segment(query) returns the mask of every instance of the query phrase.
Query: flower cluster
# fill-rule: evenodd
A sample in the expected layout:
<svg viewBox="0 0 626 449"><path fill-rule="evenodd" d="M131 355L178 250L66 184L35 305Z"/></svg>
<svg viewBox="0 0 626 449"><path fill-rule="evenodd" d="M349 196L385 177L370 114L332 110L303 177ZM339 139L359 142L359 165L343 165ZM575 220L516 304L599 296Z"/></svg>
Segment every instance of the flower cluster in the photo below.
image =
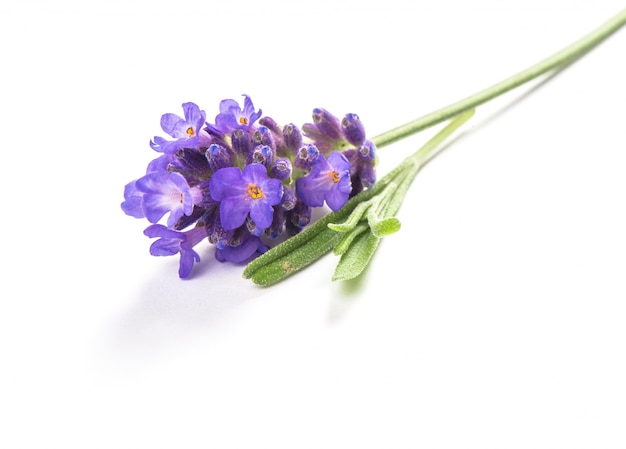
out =
<svg viewBox="0 0 626 449"><path fill-rule="evenodd" d="M206 113L193 103L183 103L184 118L172 113L164 114L161 119L161 127L172 139L155 136L149 145L161 155L149 163L145 175L127 184L121 206L125 213L136 218L145 218L152 224L143 232L147 237L159 239L151 244L150 253L156 256L180 255L179 276L185 278L189 276L193 266L200 258L194 247L205 239L216 246L215 256L219 261L244 262L266 251L280 235L294 236L311 221L311 208L325 205L334 211L339 210L350 197L375 184L375 145L366 138L364 126L356 114L346 114L341 120L324 109L313 109L312 123L306 123L300 128L293 124L281 125L255 108L250 98L244 94L243 108L234 99L222 100L214 124L206 123Z"/></svg>

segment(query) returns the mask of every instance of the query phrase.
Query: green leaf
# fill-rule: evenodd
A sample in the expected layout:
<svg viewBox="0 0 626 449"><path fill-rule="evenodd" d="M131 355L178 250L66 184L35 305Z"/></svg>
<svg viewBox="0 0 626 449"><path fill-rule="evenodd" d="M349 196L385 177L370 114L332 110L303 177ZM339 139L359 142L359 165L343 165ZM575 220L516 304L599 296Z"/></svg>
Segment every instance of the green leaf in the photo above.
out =
<svg viewBox="0 0 626 449"><path fill-rule="evenodd" d="M394 233L400 230L401 224L399 220L395 217L391 217L382 220L369 223L372 233L377 237L381 238Z"/></svg>
<svg viewBox="0 0 626 449"><path fill-rule="evenodd" d="M369 229L368 225L364 223L360 223L349 232L344 234L344 235L334 249L334 255L341 255L346 252L353 241L357 236Z"/></svg>
<svg viewBox="0 0 626 449"><path fill-rule="evenodd" d="M357 236L346 252L342 255L332 278L333 281L341 280L343 281L352 279L361 274L368 264L378 246L381 239L377 237L370 232L364 232Z"/></svg>
<svg viewBox="0 0 626 449"><path fill-rule="evenodd" d="M254 272L248 273L250 279L255 283L262 286L268 286L274 284L309 265L331 250L337 244L341 237L341 234L337 233L326 227L321 232L317 233L314 237L307 241L307 245L301 245L255 270Z"/></svg>

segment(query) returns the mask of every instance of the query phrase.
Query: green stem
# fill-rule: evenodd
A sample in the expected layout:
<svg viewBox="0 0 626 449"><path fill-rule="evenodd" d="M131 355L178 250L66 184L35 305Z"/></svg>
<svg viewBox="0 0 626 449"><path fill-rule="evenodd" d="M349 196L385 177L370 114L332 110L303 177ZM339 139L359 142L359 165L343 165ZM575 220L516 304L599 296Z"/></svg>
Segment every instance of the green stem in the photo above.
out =
<svg viewBox="0 0 626 449"><path fill-rule="evenodd" d="M380 148L412 135L429 127L450 119L458 114L482 104L554 69L560 68L577 59L597 45L620 28L626 23L626 8L608 21L584 37L542 61L486 89L450 105L378 135L371 139L375 145Z"/></svg>
<svg viewBox="0 0 626 449"><path fill-rule="evenodd" d="M397 188L392 199L389 203L387 213L389 216L393 216L397 213L408 190L415 177L428 160L435 156L437 152L441 149L441 145L445 140L474 115L474 109L470 109L456 116L441 130L417 151L406 159L402 165L407 166L407 171Z"/></svg>

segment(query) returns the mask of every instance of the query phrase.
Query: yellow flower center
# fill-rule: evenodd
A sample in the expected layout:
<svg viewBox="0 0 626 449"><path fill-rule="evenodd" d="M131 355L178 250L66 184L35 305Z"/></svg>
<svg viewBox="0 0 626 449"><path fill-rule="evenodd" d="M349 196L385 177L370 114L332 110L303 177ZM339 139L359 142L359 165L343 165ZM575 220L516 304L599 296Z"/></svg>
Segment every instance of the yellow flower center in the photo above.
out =
<svg viewBox="0 0 626 449"><path fill-rule="evenodd" d="M247 117L243 117L243 116L239 118L239 123L242 125L247 125L248 123L249 122Z"/></svg>
<svg viewBox="0 0 626 449"><path fill-rule="evenodd" d="M263 191L260 187L253 183L249 183L247 187L247 192L249 196L253 199L260 199L264 197Z"/></svg>
<svg viewBox="0 0 626 449"><path fill-rule="evenodd" d="M336 171L328 171L327 174L328 177L331 177L334 183L338 183L340 178L339 175L340 174Z"/></svg>
<svg viewBox="0 0 626 449"><path fill-rule="evenodd" d="M186 131L187 134L190 138L195 136L195 132L193 128L192 127L188 127Z"/></svg>

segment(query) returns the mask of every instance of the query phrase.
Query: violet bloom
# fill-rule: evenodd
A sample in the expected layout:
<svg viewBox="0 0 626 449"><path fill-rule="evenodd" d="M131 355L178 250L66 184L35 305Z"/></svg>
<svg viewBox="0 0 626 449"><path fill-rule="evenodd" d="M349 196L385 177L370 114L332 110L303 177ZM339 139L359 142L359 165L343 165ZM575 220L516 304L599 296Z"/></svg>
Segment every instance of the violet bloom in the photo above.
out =
<svg viewBox="0 0 626 449"><path fill-rule="evenodd" d="M145 216L142 205L143 196L143 192L139 191L136 186L137 179L127 184L124 189L124 196L125 200L121 203L121 207L124 212L128 215L137 218L145 218Z"/></svg>
<svg viewBox="0 0 626 449"><path fill-rule="evenodd" d="M211 179L209 188L212 199L220 202L220 217L223 228L227 230L236 229L244 223L248 215L261 230L271 226L273 214L273 206L280 203L283 193L283 187L280 180L268 178L265 165L254 163L244 167L243 172L237 167L228 167L218 170Z"/></svg>
<svg viewBox="0 0 626 449"><path fill-rule="evenodd" d="M257 237L253 236L246 232L241 234L242 239L236 246L228 245L216 248L215 256L218 261L222 262L241 263L248 260L254 256L259 255L267 251L268 247Z"/></svg>
<svg viewBox="0 0 626 449"><path fill-rule="evenodd" d="M296 180L296 192L298 197L302 200L305 205L312 207L323 206L324 200L333 211L339 210L347 201L351 191L350 168L350 163L340 152L334 152L326 159L322 153L313 163L310 173L306 176Z"/></svg>
<svg viewBox="0 0 626 449"><path fill-rule="evenodd" d="M141 204L142 210L146 218L152 223L156 223L168 212L167 227L173 227L178 220L184 215L191 215L194 205L202 201L202 191L196 187L191 188L183 176L175 172L171 173L164 171L149 173L136 181L133 188L127 188L132 195L126 202L127 208L133 213L137 200L132 196L142 193ZM124 202L121 207L125 210Z"/></svg>
<svg viewBox="0 0 626 449"><path fill-rule="evenodd" d="M248 130L253 124L262 114L262 110L255 111L254 106L249 96L243 95L245 97L243 110L235 100L231 99L222 100L220 104L220 113L216 116L215 125L208 125L209 129L214 132L220 134L230 133L237 129Z"/></svg>
<svg viewBox="0 0 626 449"><path fill-rule="evenodd" d="M180 254L179 271L179 278L188 278L195 262L200 262L200 257L193 249L194 246L204 239L207 235L204 227L197 227L185 232L181 232L168 229L164 226L159 224L154 224L144 230L144 234L151 238L160 238L151 244L150 251L151 255L156 256L170 256Z"/></svg>
<svg viewBox="0 0 626 449"><path fill-rule="evenodd" d="M210 137L203 133L202 129L206 122L206 113L193 103L189 102L182 105L184 112L184 119L173 113L167 113L161 116L161 126L164 132L177 140L169 141L161 137L155 136L153 141L150 142L151 147L156 151L168 154L173 154L182 148L188 148L197 149L204 146L208 146Z"/></svg>

